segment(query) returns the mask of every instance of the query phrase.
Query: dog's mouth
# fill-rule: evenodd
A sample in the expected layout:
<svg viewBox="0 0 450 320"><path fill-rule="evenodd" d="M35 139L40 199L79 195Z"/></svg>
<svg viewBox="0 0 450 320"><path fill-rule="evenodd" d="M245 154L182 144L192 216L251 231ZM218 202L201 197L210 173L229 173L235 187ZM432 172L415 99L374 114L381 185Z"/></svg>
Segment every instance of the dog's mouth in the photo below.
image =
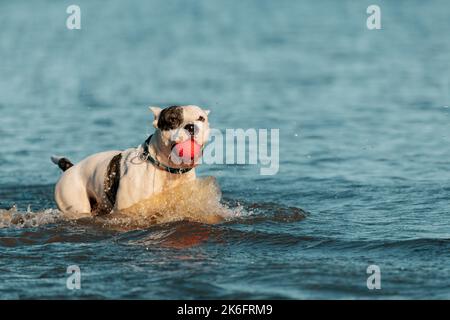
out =
<svg viewBox="0 0 450 320"><path fill-rule="evenodd" d="M171 147L171 159L174 163L179 164L184 164L189 166L193 166L198 159L202 156L203 150L203 146L198 143L194 138L192 138L185 141L178 143L173 143Z"/></svg>

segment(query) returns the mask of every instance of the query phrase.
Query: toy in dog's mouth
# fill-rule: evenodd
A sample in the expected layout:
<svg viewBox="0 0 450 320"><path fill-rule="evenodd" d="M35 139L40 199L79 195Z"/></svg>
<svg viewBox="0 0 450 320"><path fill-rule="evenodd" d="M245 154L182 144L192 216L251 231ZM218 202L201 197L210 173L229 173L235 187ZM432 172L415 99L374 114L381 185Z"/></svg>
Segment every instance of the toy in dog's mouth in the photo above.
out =
<svg viewBox="0 0 450 320"><path fill-rule="evenodd" d="M196 160L200 158L202 154L202 149L203 151L202 145L198 144L194 139L189 139L179 143L177 143L172 146L171 160L178 164L184 163L182 164L194 165Z"/></svg>

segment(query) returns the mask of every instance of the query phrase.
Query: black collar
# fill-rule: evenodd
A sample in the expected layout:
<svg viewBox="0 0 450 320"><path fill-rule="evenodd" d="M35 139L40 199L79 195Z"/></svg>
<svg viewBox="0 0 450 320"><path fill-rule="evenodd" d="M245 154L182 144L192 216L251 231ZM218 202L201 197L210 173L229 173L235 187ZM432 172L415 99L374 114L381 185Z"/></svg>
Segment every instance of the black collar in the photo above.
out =
<svg viewBox="0 0 450 320"><path fill-rule="evenodd" d="M149 144L151 139L153 135L150 135L147 139L144 144L143 157L148 161L160 169L168 172L174 174L183 174L188 172L192 170L194 168L173 168L165 165L160 162L156 159L151 156L149 152Z"/></svg>

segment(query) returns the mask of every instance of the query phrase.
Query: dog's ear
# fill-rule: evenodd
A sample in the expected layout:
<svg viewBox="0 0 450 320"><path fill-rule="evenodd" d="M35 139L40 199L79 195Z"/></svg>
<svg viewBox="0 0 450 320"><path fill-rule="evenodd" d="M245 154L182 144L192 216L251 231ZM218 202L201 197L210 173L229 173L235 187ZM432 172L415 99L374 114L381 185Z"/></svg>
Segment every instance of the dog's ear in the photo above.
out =
<svg viewBox="0 0 450 320"><path fill-rule="evenodd" d="M156 128L157 128L157 125L160 113L161 113L162 109L158 107L152 106L149 107L149 108L152 112L154 116L153 126Z"/></svg>
<svg viewBox="0 0 450 320"><path fill-rule="evenodd" d="M210 110L204 110L204 111L208 117L209 113L210 115Z"/></svg>

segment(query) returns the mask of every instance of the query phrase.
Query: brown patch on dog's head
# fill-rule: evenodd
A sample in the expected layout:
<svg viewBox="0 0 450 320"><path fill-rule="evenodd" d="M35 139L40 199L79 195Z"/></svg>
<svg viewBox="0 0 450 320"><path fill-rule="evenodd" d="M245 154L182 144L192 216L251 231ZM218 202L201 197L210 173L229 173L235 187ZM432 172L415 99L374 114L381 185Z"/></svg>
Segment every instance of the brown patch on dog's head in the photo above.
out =
<svg viewBox="0 0 450 320"><path fill-rule="evenodd" d="M157 123L157 128L161 130L171 130L180 127L184 120L183 117L183 112L182 107L178 106L171 106L169 107L164 109L160 112Z"/></svg>

